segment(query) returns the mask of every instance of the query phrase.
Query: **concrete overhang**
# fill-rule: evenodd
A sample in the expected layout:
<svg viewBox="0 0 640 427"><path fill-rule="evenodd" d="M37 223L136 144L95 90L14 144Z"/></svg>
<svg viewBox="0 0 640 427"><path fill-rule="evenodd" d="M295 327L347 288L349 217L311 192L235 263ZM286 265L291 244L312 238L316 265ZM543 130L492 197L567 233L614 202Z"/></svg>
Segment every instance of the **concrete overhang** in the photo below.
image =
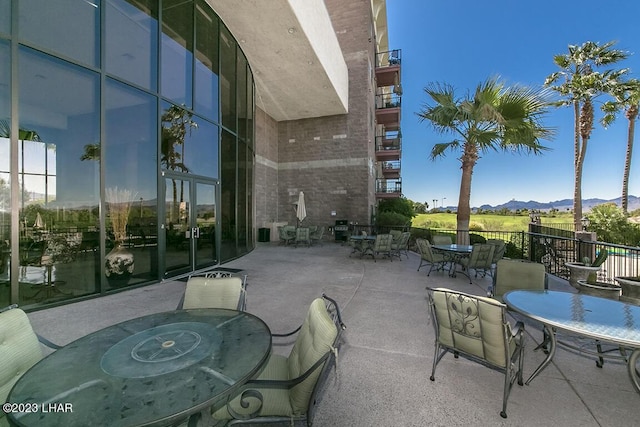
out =
<svg viewBox="0 0 640 427"><path fill-rule="evenodd" d="M339 43L323 0L206 0L230 30L246 55L253 72L256 88L256 106L278 121L344 114L348 112L348 70Z"/></svg>

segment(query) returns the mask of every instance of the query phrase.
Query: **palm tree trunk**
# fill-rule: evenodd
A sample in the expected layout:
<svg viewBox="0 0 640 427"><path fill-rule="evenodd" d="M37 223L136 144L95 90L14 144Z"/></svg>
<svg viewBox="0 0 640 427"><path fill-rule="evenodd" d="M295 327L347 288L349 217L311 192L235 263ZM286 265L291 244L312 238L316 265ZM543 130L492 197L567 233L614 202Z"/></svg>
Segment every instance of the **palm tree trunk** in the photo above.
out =
<svg viewBox="0 0 640 427"><path fill-rule="evenodd" d="M582 206L581 184L582 176L582 168L580 144L580 104L575 100L573 104L574 106L574 194L573 201L574 223L575 230L581 230Z"/></svg>
<svg viewBox="0 0 640 427"><path fill-rule="evenodd" d="M627 117L629 121L628 128L628 136L623 177L621 208L626 215L628 212L628 187L633 146L635 129L635 120L638 114L638 106L631 106L627 112Z"/></svg>
<svg viewBox="0 0 640 427"><path fill-rule="evenodd" d="M471 185L473 169L477 160L477 148L473 143L465 142L464 152L461 160L462 164L461 168L462 172L457 213L457 244L466 245L470 243L469 233L470 213L470 203Z"/></svg>

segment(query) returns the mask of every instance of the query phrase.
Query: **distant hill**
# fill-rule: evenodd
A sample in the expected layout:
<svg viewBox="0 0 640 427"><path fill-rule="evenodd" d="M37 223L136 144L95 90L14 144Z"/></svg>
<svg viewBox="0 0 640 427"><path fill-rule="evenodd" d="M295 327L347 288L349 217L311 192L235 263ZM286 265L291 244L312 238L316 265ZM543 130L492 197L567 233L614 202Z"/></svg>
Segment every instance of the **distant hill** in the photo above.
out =
<svg viewBox="0 0 640 427"><path fill-rule="evenodd" d="M546 203L534 201L522 201L514 200L498 205L494 206L486 204L479 207L484 210L499 210L505 208L511 210L533 209L543 211L547 211L554 208L560 211L570 210L573 206L573 199L565 199ZM621 207L621 198L619 198L608 200L595 198L591 199L583 199L583 211L587 212L593 207L605 203L612 202ZM630 195L628 198L628 210L632 211L636 209L640 209L640 198ZM471 209L478 209L478 206Z"/></svg>

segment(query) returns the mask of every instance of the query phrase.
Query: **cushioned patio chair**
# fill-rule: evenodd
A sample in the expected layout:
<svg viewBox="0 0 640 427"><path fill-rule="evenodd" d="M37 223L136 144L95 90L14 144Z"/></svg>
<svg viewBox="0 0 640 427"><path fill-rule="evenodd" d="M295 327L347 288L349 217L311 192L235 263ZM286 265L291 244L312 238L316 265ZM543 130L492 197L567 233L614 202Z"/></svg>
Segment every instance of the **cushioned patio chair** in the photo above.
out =
<svg viewBox="0 0 640 427"><path fill-rule="evenodd" d="M310 240L312 245L315 244L320 244L322 247L322 242L325 230L325 226L318 226L314 232L310 232Z"/></svg>
<svg viewBox="0 0 640 427"><path fill-rule="evenodd" d="M295 242L296 247L300 244L305 244L309 247L311 245L310 234L309 228L303 227L301 227L296 229L296 233Z"/></svg>
<svg viewBox="0 0 640 427"><path fill-rule="evenodd" d="M448 245L452 244L452 240L451 236L445 235L437 235L437 234L432 236L431 241L432 245Z"/></svg>
<svg viewBox="0 0 640 427"><path fill-rule="evenodd" d="M544 264L522 260L502 259L497 262L496 272L493 286L489 288L488 295L502 303L502 296L507 292L513 290L543 290L547 288L547 276Z"/></svg>
<svg viewBox="0 0 640 427"><path fill-rule="evenodd" d="M443 270L447 261L447 257L443 254L438 252L433 252L431 245L428 240L420 238L419 237L416 241L418 249L420 253L420 264L417 271L419 271L423 264L430 264L430 269L426 276L429 276L434 267L436 271Z"/></svg>
<svg viewBox="0 0 640 427"><path fill-rule="evenodd" d="M13 305L0 310L0 401L5 402L10 391L19 378L32 366L42 359L43 353L40 343L54 349L59 349L60 347L41 337L35 333L25 312ZM0 411L0 426L8 425L4 411Z"/></svg>
<svg viewBox="0 0 640 427"><path fill-rule="evenodd" d="M430 308L435 334L435 350L430 380L435 382L435 371L438 364L446 353L451 353L456 357L461 356L505 374L501 417L507 418L506 408L508 399L513 383L517 380L519 385L523 385L524 331L524 323L518 322L513 330L511 325L506 319L506 306L491 298L481 297L442 288L427 289Z"/></svg>
<svg viewBox="0 0 640 427"><path fill-rule="evenodd" d="M479 272L484 278L488 272L490 272L493 261L493 255L495 250L495 246L491 244L474 244L471 253L469 257L462 258L458 261L467 272L471 284L472 282L470 272L472 268L475 272L475 277L478 277Z"/></svg>
<svg viewBox="0 0 640 427"><path fill-rule="evenodd" d="M228 272L215 272L202 275L189 276L183 296L176 309L213 308L220 308L238 310L243 312L246 308L246 274L242 277L231 275L230 277ZM227 277L214 277L217 275L225 276Z"/></svg>
<svg viewBox="0 0 640 427"><path fill-rule="evenodd" d="M495 271L498 261L504 257L506 250L506 244L504 240L498 239L487 239L486 244L492 244L495 246L491 269L490 269L489 273L491 277L495 279Z"/></svg>
<svg viewBox="0 0 640 427"><path fill-rule="evenodd" d="M295 226L286 225L278 227L278 229L280 244L288 245L290 243L295 241L296 234L296 230Z"/></svg>
<svg viewBox="0 0 640 427"><path fill-rule="evenodd" d="M227 425L233 425L243 423L267 423L278 422L292 425L297 421L304 421L309 427L312 422L318 394L331 368L336 362L342 333L345 327L342 321L337 303L325 294L311 303L303 324L291 333L272 336L277 337L288 337L298 332L297 339L288 357L272 353L267 365L257 379L249 381L238 395L224 407L212 413L216 425L229 421Z"/></svg>
<svg viewBox="0 0 640 427"><path fill-rule="evenodd" d="M401 260L401 254L404 253L408 260L408 247L410 235L410 232L402 232L400 236L397 240L392 241L392 255L397 257Z"/></svg>
<svg viewBox="0 0 640 427"><path fill-rule="evenodd" d="M375 240L371 246L371 251L366 251L365 255L371 255L376 263L376 255L388 256L392 262L392 244L393 238L391 234L377 234Z"/></svg>

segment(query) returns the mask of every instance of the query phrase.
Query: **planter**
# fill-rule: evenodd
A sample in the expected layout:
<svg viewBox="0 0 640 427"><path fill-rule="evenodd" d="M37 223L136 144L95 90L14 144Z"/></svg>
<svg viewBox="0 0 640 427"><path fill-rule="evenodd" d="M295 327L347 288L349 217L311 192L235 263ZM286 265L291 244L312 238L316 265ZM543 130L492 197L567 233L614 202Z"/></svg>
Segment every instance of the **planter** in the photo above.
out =
<svg viewBox="0 0 640 427"><path fill-rule="evenodd" d="M119 244L118 244L105 256L105 274L111 287L119 287L127 285L134 271L134 254Z"/></svg>
<svg viewBox="0 0 640 427"><path fill-rule="evenodd" d="M622 288L622 294L620 298L621 301L629 302L635 304L640 304L640 277L616 277L614 278Z"/></svg>
<svg viewBox="0 0 640 427"><path fill-rule="evenodd" d="M579 289L578 284L578 280L582 280L586 281L590 273L597 273L601 268L600 266L596 267L586 266L582 263L569 262L564 264L569 270L569 282L574 288Z"/></svg>
<svg viewBox="0 0 640 427"><path fill-rule="evenodd" d="M621 288L618 284L604 282L588 283L584 280L578 280L577 283L579 292L583 294L616 300L620 300Z"/></svg>

